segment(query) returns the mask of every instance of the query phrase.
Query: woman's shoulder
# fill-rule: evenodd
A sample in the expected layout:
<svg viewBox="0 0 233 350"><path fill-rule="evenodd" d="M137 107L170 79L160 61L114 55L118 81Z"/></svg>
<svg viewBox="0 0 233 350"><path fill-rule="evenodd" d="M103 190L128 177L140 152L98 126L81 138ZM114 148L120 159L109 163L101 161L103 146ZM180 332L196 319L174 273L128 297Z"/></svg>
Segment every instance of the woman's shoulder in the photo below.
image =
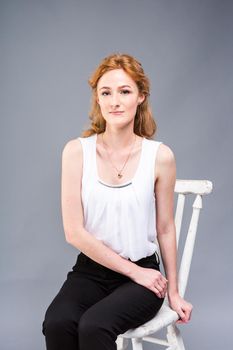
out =
<svg viewBox="0 0 233 350"><path fill-rule="evenodd" d="M157 165L159 168L162 167L170 168L175 166L175 161L176 163L175 156L175 155L171 147L164 143L160 143L160 145L159 145L156 157Z"/></svg>
<svg viewBox="0 0 233 350"><path fill-rule="evenodd" d="M168 160L174 158L174 153L170 146L169 146L162 141L158 140L151 139L147 139L147 141L151 142L158 147L155 147L157 151L157 159L158 157L161 158L163 160Z"/></svg>
<svg viewBox="0 0 233 350"><path fill-rule="evenodd" d="M63 147L62 154L63 152L63 156L67 156L69 157L76 156L80 157L82 155L83 151L83 147L90 147L94 139L95 134L90 136L86 137L78 137L68 140Z"/></svg>
<svg viewBox="0 0 233 350"><path fill-rule="evenodd" d="M62 152L63 157L67 157L80 156L82 153L82 147L80 139L78 137L69 140L65 143L63 147Z"/></svg>
<svg viewBox="0 0 233 350"><path fill-rule="evenodd" d="M169 146L163 142L164 141L150 139L149 142L152 142L153 145L155 145L157 162L162 163L169 163L174 162L175 156L173 151L170 146Z"/></svg>

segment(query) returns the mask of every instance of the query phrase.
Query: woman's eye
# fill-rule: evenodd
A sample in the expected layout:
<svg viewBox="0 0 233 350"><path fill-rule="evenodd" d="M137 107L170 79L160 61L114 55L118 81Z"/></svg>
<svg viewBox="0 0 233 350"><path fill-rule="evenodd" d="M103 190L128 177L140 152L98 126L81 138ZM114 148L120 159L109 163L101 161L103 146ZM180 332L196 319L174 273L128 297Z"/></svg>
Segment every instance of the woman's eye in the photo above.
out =
<svg viewBox="0 0 233 350"><path fill-rule="evenodd" d="M121 93L125 94L129 94L131 92L128 90L121 90ZM105 91L101 93L102 96L106 96L110 94L109 93L108 91Z"/></svg>

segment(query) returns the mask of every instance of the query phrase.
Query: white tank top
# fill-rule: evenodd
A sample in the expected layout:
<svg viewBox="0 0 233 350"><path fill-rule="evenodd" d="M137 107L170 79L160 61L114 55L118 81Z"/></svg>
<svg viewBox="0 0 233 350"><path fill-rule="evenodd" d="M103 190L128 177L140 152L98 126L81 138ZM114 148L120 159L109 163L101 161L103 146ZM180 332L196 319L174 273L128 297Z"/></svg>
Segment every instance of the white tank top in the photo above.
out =
<svg viewBox="0 0 233 350"><path fill-rule="evenodd" d="M82 145L83 153L83 167L81 195L84 214L84 228L121 256L132 261L136 261L144 257L152 255L156 251L158 251L156 225L156 213L154 189L154 170L157 151L159 146L162 142L147 139L143 138L140 158L136 172L131 180L119 185L111 185L101 180L98 176L96 157L96 149L97 133L88 137L78 137Z"/></svg>

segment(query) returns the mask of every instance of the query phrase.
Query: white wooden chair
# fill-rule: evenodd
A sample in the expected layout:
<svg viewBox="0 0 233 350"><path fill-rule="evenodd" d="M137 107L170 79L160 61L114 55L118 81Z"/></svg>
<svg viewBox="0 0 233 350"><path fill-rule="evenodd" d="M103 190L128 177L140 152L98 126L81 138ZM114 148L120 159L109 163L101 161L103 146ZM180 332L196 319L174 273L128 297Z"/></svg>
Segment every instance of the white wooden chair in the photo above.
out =
<svg viewBox="0 0 233 350"><path fill-rule="evenodd" d="M179 294L184 297L189 275L198 223L200 210L202 207L202 196L208 194L212 191L213 186L211 181L203 180L184 180L176 179L175 191L178 195L175 217L176 235L178 254L181 254L181 261L178 270L178 282ZM116 342L117 344L117 350L122 350L127 349L130 339L132 342L132 346L133 350L143 350L143 341L166 346L166 350L185 350L183 340L179 329L176 323L179 317L177 313L170 308L167 297L166 296L161 308L154 318L141 326L137 328L129 330L123 334L118 335ZM179 245L179 241L183 215L185 200L187 194L193 194L195 197L192 207L193 207L191 218L187 232L184 238L184 247L182 250ZM153 337L151 336L162 329L166 329L166 340ZM161 258L160 251L159 254Z"/></svg>

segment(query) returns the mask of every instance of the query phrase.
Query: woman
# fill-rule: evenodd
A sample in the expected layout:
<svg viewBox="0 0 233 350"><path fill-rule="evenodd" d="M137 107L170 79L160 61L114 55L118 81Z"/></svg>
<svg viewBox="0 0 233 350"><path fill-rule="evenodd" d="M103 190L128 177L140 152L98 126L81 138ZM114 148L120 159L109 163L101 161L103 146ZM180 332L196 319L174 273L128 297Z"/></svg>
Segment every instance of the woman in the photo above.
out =
<svg viewBox="0 0 233 350"><path fill-rule="evenodd" d="M177 283L175 226L173 215L173 201L176 172L175 160L172 150L163 143L152 139L156 129L149 105L149 82L140 63L132 56L125 54L113 54L104 58L89 80L92 90L91 127L82 133L81 137L68 141L63 150L62 157L62 216L66 240L81 252L62 287L46 311L43 329L48 350L100 350L115 350L117 336L152 319L161 307L166 293L171 307L181 316L178 323L189 322L191 315L192 305L179 296ZM160 273L158 247L161 252L166 278Z"/></svg>

